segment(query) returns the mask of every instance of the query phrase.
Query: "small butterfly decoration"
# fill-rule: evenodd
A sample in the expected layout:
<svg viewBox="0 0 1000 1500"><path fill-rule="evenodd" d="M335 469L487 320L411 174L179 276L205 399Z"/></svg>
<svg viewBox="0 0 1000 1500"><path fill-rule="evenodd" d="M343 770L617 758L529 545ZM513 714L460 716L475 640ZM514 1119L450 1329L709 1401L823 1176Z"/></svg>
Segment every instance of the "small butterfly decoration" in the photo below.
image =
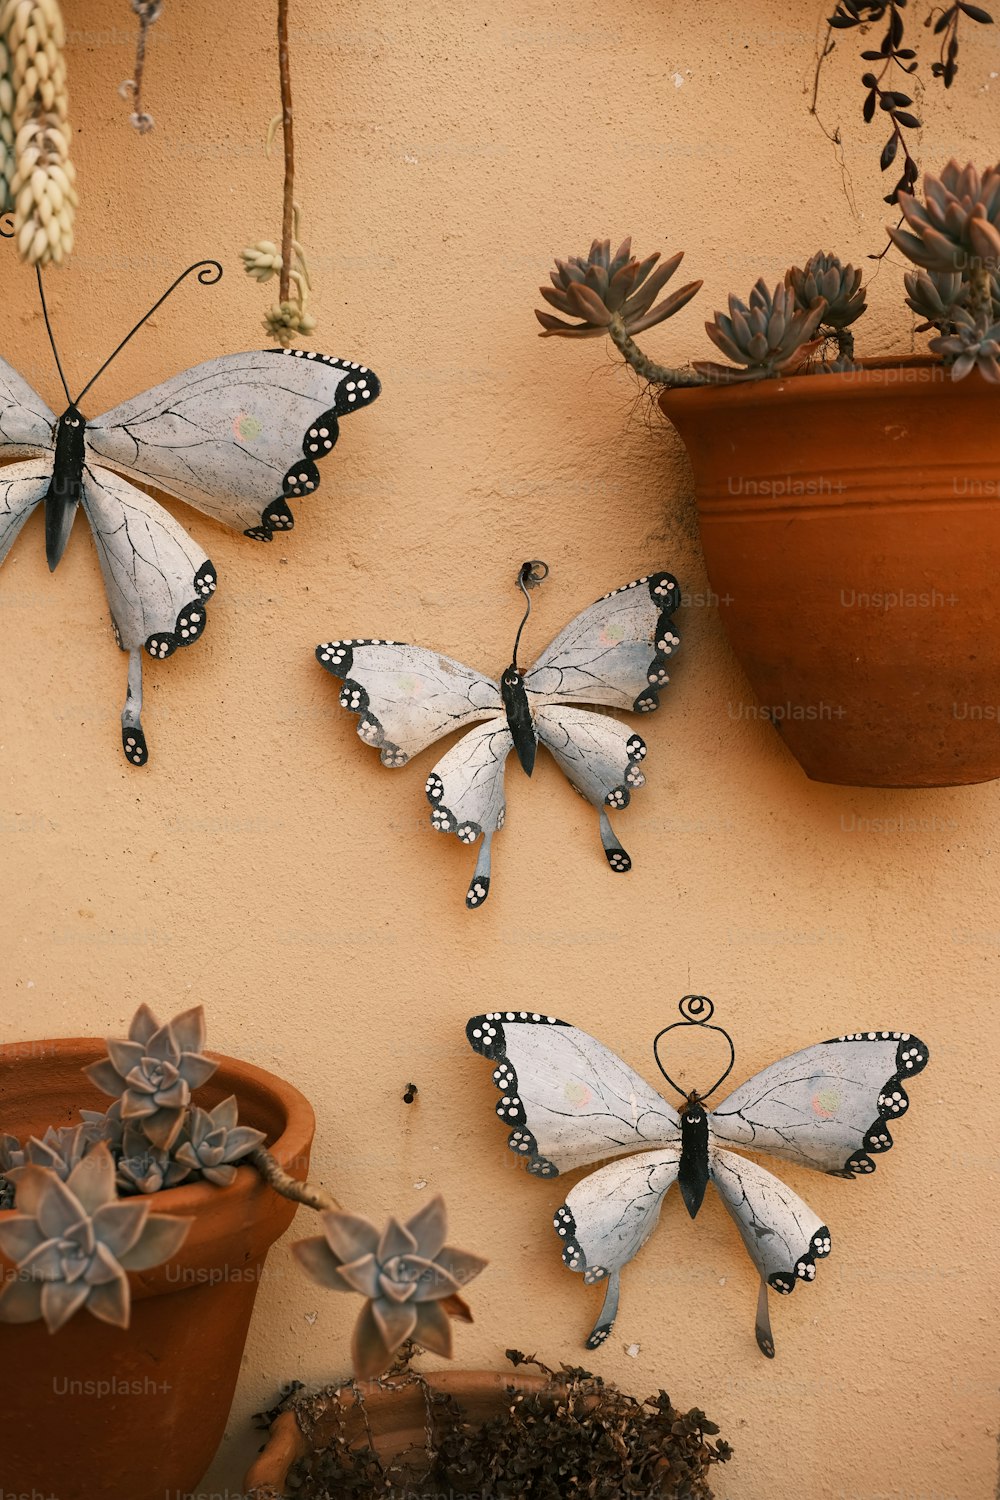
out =
<svg viewBox="0 0 1000 1500"><path fill-rule="evenodd" d="M498 681L435 651L383 639L332 640L315 648L319 663L342 682L340 705L359 716L358 735L367 744L380 748L382 765L394 769L451 732L476 723L434 767L425 784L434 830L455 834L464 845L484 840L465 900L469 909L481 908L490 892L492 839L505 823L504 773L508 755L514 750L526 775L532 776L538 742L546 746L572 785L598 811L601 842L611 870L622 873L631 869L631 859L613 832L607 810L624 808L645 780L641 767L647 748L643 738L608 713L590 711L591 706L647 714L659 708L659 691L669 682L667 664L681 645L671 619L681 600L677 580L668 572L650 573L606 595L574 618L530 667L522 670L517 657L522 633L531 611L530 589L538 586L550 572L544 563L536 560L523 563L516 578L527 604L515 640L511 663Z"/></svg>
<svg viewBox="0 0 1000 1500"><path fill-rule="evenodd" d="M554 1215L554 1227L563 1244L562 1262L589 1284L606 1282L604 1303L586 1345L597 1349L612 1333L619 1303L620 1275L656 1228L664 1198L676 1182L689 1216L695 1219L711 1181L732 1217L761 1279L755 1330L761 1353L775 1357L768 1304L768 1287L783 1295L815 1278L817 1262L830 1254L831 1233L807 1204L767 1170L725 1147L762 1152L847 1180L875 1172L875 1157L892 1148L890 1128L910 1107L905 1083L926 1067L929 1050L917 1037L902 1031L860 1031L819 1043L778 1061L744 1083L711 1111L705 1105L733 1070L735 1049L727 1031L710 1023L715 1007L707 997L690 995L678 1002L682 1019L658 1032L652 1047L658 1068L683 1101L679 1113L612 1051L582 1031L552 1016L520 1010L496 1011L470 1018L465 1032L473 1050L494 1063L493 1081L502 1094L495 1113L510 1129L508 1145L534 1176L545 1178L617 1157L576 1183ZM729 1066L709 1090L685 1092L666 1072L658 1049L667 1032L694 1025L722 1034L729 1046Z"/></svg>
<svg viewBox="0 0 1000 1500"><path fill-rule="evenodd" d="M64 554L78 509L84 512L97 549L117 642L129 656L127 694L121 717L122 748L130 764L145 765L149 752L142 726L142 652L158 661L197 641L206 627L206 607L217 588L217 569L170 512L128 480L143 480L229 527L262 542L294 526L289 500L314 493L321 479L317 464L337 443L339 419L373 401L381 389L376 377L366 366L296 347L232 354L198 365L96 418L85 418L80 403L110 363L186 277L197 271L199 284L214 285L223 275L218 261L201 261L185 270L132 330L75 399L71 397L52 332L40 270L37 285L50 344L68 405L58 419L15 370L0 359L0 542L1 564L27 518L44 505L46 557L53 572Z"/></svg>

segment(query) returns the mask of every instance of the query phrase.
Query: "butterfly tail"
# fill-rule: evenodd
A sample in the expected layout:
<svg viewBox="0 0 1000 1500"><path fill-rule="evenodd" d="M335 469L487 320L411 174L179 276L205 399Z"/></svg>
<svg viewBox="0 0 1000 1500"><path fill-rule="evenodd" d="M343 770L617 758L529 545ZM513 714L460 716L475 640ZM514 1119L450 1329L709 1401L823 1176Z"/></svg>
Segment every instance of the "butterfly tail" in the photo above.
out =
<svg viewBox="0 0 1000 1500"><path fill-rule="evenodd" d="M481 847L474 874L466 896L466 907L471 910L476 909L484 904L489 894L491 879L491 849L493 832L487 831L483 834Z"/></svg>
<svg viewBox="0 0 1000 1500"><path fill-rule="evenodd" d="M586 1341L586 1346L589 1350L598 1348L606 1342L613 1330L618 1311L620 1296L620 1271L614 1270L607 1279L605 1295L600 1314Z"/></svg>
<svg viewBox="0 0 1000 1500"><path fill-rule="evenodd" d="M132 764L139 766L146 764L148 757L148 748L141 722L142 690L142 656L139 647L129 651L129 659L126 700L121 715L122 745L127 760Z"/></svg>
<svg viewBox="0 0 1000 1500"><path fill-rule="evenodd" d="M756 1314L755 1329L756 1340L761 1352L768 1358L772 1360L775 1356L775 1346L772 1333L769 1311L768 1296L768 1285L766 1280L761 1278Z"/></svg>
<svg viewBox="0 0 1000 1500"><path fill-rule="evenodd" d="M607 813L602 809L599 814L601 840L607 860L611 869L618 873L628 872L631 868L631 859L613 831Z"/></svg>

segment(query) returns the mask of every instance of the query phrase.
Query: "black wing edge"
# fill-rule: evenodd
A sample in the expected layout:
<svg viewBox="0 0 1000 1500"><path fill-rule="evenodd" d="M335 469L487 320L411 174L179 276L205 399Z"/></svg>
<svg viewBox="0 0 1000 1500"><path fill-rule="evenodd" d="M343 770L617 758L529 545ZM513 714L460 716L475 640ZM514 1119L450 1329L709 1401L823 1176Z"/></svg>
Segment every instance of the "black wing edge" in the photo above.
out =
<svg viewBox="0 0 1000 1500"><path fill-rule="evenodd" d="M636 698L632 710L639 713L651 713L660 707L659 691L670 679L665 665L678 651L681 643L679 635L671 629L673 615L681 603L681 590L677 579L669 572L661 570L641 577L603 596L595 603L645 586L659 612L654 635L655 652L647 670L648 687Z"/></svg>
<svg viewBox="0 0 1000 1500"><path fill-rule="evenodd" d="M290 499L312 494L319 487L321 476L316 463L331 452L339 437L339 419L377 399L381 391L381 384L374 372L362 364L299 348L261 350L261 352L318 362L357 376L340 383L335 396L334 406L309 423L301 442L302 459L290 466L282 481L282 494L262 511L259 525L245 530L245 535L258 541L270 542L276 533L294 529L294 518L288 503Z"/></svg>
<svg viewBox="0 0 1000 1500"><path fill-rule="evenodd" d="M850 1179L873 1173L877 1167L869 1153L880 1154L892 1149L893 1141L888 1129L888 1121L899 1119L909 1109L909 1099L902 1080L915 1076L925 1068L929 1059L929 1049L918 1037L906 1032L882 1030L878 1031L861 1031L829 1039L824 1045L835 1045L846 1042L897 1040L896 1070L881 1087L877 1101L878 1115L865 1133L864 1147L852 1153L840 1171L828 1174Z"/></svg>
<svg viewBox="0 0 1000 1500"><path fill-rule="evenodd" d="M569 1024L551 1016L536 1012L520 1011L498 1011L474 1016L467 1022L466 1035L473 1050L496 1064L491 1078L502 1096L494 1109L499 1119L512 1127L508 1139L508 1148L520 1158L526 1160L528 1174L546 1178L559 1176L558 1168L538 1151L536 1139L528 1128L523 1105L519 1097L516 1071L507 1056L503 1021L531 1024L565 1026Z"/></svg>
<svg viewBox="0 0 1000 1500"><path fill-rule="evenodd" d="M384 726L370 710L369 696L363 685L350 677L354 648L360 646L398 646L403 643L382 639L353 639L322 643L315 648L316 660L332 675L343 682L339 697L340 707L358 716L357 733L364 743L379 749L383 765L395 769L407 764L410 758L400 747L386 737Z"/></svg>
<svg viewBox="0 0 1000 1500"><path fill-rule="evenodd" d="M768 1279L768 1284L777 1292L784 1295L791 1295L799 1281L809 1283L815 1279L816 1270L815 1261L828 1257L831 1249L831 1234L829 1228L823 1224L812 1236L808 1250L801 1255L790 1272L774 1272Z"/></svg>

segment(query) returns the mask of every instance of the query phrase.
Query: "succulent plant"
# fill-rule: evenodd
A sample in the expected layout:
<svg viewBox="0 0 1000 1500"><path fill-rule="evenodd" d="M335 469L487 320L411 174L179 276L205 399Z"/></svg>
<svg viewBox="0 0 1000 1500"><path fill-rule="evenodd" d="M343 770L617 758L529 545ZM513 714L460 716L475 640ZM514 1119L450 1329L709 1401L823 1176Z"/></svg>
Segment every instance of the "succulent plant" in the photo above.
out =
<svg viewBox="0 0 1000 1500"><path fill-rule="evenodd" d="M9 1172L24 1163L24 1155L17 1138L11 1135L0 1133L0 1212L13 1208L15 1194L13 1181L8 1176Z"/></svg>
<svg viewBox="0 0 1000 1500"><path fill-rule="evenodd" d="M990 383L1000 384L1000 321L982 330L965 308L955 308L951 319L952 331L931 340L930 347L950 365L952 380L961 380L975 368Z"/></svg>
<svg viewBox="0 0 1000 1500"><path fill-rule="evenodd" d="M726 383L753 380L784 373L801 361L826 311L826 300L818 296L806 310L797 307L795 294L790 285L779 283L772 293L760 277L751 291L748 304L730 294L728 316L717 311L713 321L705 324L708 335L724 355L742 368L736 369L706 361L695 361L694 368L704 377Z"/></svg>
<svg viewBox="0 0 1000 1500"><path fill-rule="evenodd" d="M628 336L649 329L679 311L700 289L702 281L687 284L654 305L655 300L683 260L683 252L679 252L657 267L661 255L657 251L640 262L631 255L631 238L626 238L612 257L609 240L593 240L589 255L570 257L565 261L556 261L556 270L549 273L553 286L540 288L541 296L554 308L583 321L574 325L543 311L535 310L545 336L580 337L602 336L616 321Z"/></svg>
<svg viewBox="0 0 1000 1500"><path fill-rule="evenodd" d="M107 1111L101 1112L83 1109L79 1113L88 1139L93 1145L105 1140L114 1155L120 1154L122 1148L125 1128L121 1115L122 1101L119 1097L110 1105Z"/></svg>
<svg viewBox="0 0 1000 1500"><path fill-rule="evenodd" d="M323 1214L323 1235L298 1242L291 1247L305 1272L327 1289L358 1293L367 1300L353 1332L352 1357L358 1379L372 1378L386 1369L395 1351L409 1338L433 1352L450 1358L453 1349L449 1316L471 1319L459 1291L488 1264L480 1257L446 1245L446 1213L443 1199L437 1195L404 1225L392 1217L381 1234L367 1219L338 1211Z"/></svg>
<svg viewBox="0 0 1000 1500"><path fill-rule="evenodd" d="M185 1164L178 1162L169 1150L153 1146L143 1130L141 1123L125 1126L117 1159L117 1184L122 1195L153 1194L179 1185L192 1175L190 1168Z"/></svg>
<svg viewBox="0 0 1000 1500"><path fill-rule="evenodd" d="M962 169L953 158L943 169L939 177L925 172L923 185L924 197L922 203L912 194L900 193L898 203L907 227L889 228L890 239L906 257L925 270L948 273L977 263L992 270L1000 266L1000 167L989 168L983 175L971 164Z"/></svg>
<svg viewBox="0 0 1000 1500"><path fill-rule="evenodd" d="M29 1164L13 1170L17 1193L17 1211L0 1224L0 1250L15 1263L17 1272L0 1291L0 1322L25 1323L43 1317L50 1332L57 1332L73 1314L84 1307L100 1320L122 1328L129 1326L130 1292L126 1271L150 1269L171 1258L183 1244L192 1220L151 1214L148 1200L120 1201L115 1190L115 1165L107 1145L101 1142L76 1165L65 1183L50 1169Z"/></svg>
<svg viewBox="0 0 1000 1500"><path fill-rule="evenodd" d="M866 293L861 284L863 271L850 265L845 267L837 256L818 251L807 262L803 270L793 266L786 274L786 284L794 291L796 307L801 311L808 312L819 298L825 299L826 308L822 316L822 327L843 330L856 321L866 310Z"/></svg>
<svg viewBox="0 0 1000 1500"><path fill-rule="evenodd" d="M264 1133L256 1129L238 1126L238 1101L232 1095L209 1111L193 1106L185 1128L186 1137L175 1149L176 1162L184 1165L218 1186L229 1186L236 1177L236 1163L265 1141Z"/></svg>
<svg viewBox="0 0 1000 1500"><path fill-rule="evenodd" d="M952 324L954 309L967 303L969 289L960 272L917 271L904 273L907 305L925 321L916 329L923 333L931 328L941 329Z"/></svg>
<svg viewBox="0 0 1000 1500"><path fill-rule="evenodd" d="M107 1039L108 1057L83 1070L103 1093L121 1099L121 1117L125 1124L138 1121L152 1145L167 1151L180 1133L193 1091L215 1073L218 1064L202 1054L205 1038L204 1008L196 1007L174 1017L172 1021L162 1026L146 1004L139 1007L131 1024L127 1040Z"/></svg>
<svg viewBox="0 0 1000 1500"><path fill-rule="evenodd" d="M47 1168L65 1182L90 1148L91 1144L83 1125L54 1128L49 1126L42 1138L29 1137L22 1154L25 1163Z"/></svg>

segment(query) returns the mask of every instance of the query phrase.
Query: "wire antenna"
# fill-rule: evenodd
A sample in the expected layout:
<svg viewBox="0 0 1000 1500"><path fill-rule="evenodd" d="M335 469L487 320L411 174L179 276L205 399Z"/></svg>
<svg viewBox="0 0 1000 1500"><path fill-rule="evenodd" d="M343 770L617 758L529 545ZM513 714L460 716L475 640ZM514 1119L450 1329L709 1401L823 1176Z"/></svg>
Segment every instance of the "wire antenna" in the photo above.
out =
<svg viewBox="0 0 1000 1500"><path fill-rule="evenodd" d="M79 394L74 405L78 405L108 367L117 356L186 278L196 272L198 282L203 285L215 285L223 276L223 269L220 263L214 260L205 260L193 264L181 273L121 342Z"/></svg>
<svg viewBox="0 0 1000 1500"><path fill-rule="evenodd" d="M715 1008L713 1003L707 996L689 995L681 999L677 1007L683 1019L662 1029L653 1040L653 1051L658 1069L669 1084L684 1099L688 1099L688 1092L671 1077L664 1067L659 1054L659 1044L662 1037L674 1029L691 1026L700 1026L719 1033L724 1037L729 1047L730 1057L728 1066L711 1088L699 1092L698 1099L705 1100L715 1093L731 1072L735 1062L735 1048L729 1033L720 1026L710 1024Z"/></svg>
<svg viewBox="0 0 1000 1500"><path fill-rule="evenodd" d="M530 615L532 606L529 590L537 587L549 576L549 569L547 564L537 559L524 562L518 572L516 581L526 600L526 609L516 635L513 652L513 667L518 670L518 651L522 633Z"/></svg>
<svg viewBox="0 0 1000 1500"><path fill-rule="evenodd" d="M68 405L72 406L74 404L66 381L58 350L55 342L48 311L40 267L36 265L36 275L38 291L42 309L45 326L52 352Z"/></svg>

